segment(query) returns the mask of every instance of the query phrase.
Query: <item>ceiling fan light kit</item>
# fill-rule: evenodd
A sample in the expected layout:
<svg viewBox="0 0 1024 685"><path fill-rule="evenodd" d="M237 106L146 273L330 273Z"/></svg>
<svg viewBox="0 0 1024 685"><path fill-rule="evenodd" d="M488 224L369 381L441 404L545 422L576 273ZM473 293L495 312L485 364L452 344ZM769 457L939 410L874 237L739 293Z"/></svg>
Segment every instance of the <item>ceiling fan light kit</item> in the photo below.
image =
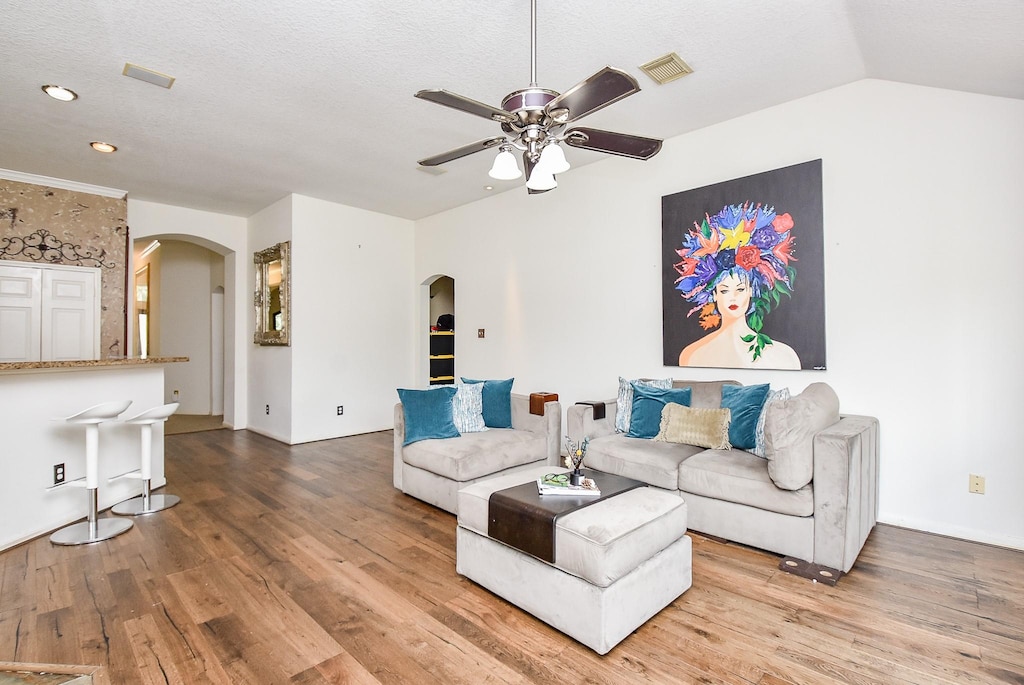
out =
<svg viewBox="0 0 1024 685"><path fill-rule="evenodd" d="M513 149L521 151L527 177L527 188L530 193L544 192L557 186L554 175L568 170L570 166L559 143L583 149L645 160L657 154L662 144L662 140L588 128L565 128L571 123L639 91L639 84L630 74L608 66L562 93L537 87L536 79L536 0L531 0L531 87L512 92L502 100L500 109L442 89L420 90L415 97L500 123L504 135L478 141L419 161L419 165L433 167L498 145L499 151L488 175L499 180L514 180L522 175L512 153Z"/></svg>

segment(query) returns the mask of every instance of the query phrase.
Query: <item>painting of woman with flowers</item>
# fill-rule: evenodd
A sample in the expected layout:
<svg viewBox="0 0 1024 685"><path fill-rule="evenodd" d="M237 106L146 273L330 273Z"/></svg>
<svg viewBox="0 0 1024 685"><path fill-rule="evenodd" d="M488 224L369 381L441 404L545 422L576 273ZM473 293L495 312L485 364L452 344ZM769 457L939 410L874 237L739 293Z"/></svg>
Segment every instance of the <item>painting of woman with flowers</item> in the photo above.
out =
<svg viewBox="0 0 1024 685"><path fill-rule="evenodd" d="M665 365L733 368L795 369L824 367L824 318L821 255L821 190L820 160L663 197L663 241L666 249L663 286Z"/></svg>

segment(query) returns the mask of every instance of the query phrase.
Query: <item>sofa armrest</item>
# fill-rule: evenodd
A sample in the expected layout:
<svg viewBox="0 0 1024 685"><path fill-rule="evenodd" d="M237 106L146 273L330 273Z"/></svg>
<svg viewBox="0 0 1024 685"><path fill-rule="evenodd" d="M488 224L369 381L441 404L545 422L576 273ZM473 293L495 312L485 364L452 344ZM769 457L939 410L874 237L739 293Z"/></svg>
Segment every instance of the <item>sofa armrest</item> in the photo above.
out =
<svg viewBox="0 0 1024 685"><path fill-rule="evenodd" d="M597 420L593 418L593 406L577 404L568 407L566 411L567 416L566 427L567 438L576 443L585 437L594 438L614 434L617 405L617 397L606 401L605 418Z"/></svg>
<svg viewBox="0 0 1024 685"><path fill-rule="evenodd" d="M532 432L546 437L546 446L545 451L547 462L551 465L558 465L560 461L561 431L561 404L557 401L545 402L544 407L544 414L540 416L530 413L529 396L513 393L511 397L512 411L512 426L514 430L523 430Z"/></svg>
<svg viewBox="0 0 1024 685"><path fill-rule="evenodd" d="M404 414L402 405L400 402L395 405L394 412L394 436L393 440L394 450L393 473L393 483L395 488L402 490L402 470L403 460L402 451L404 439Z"/></svg>
<svg viewBox="0 0 1024 685"><path fill-rule="evenodd" d="M879 422L875 417L849 415L841 417L839 422L817 433L813 438L814 460L813 490L814 494L814 563L846 572L850 570L877 519L878 497Z"/></svg>

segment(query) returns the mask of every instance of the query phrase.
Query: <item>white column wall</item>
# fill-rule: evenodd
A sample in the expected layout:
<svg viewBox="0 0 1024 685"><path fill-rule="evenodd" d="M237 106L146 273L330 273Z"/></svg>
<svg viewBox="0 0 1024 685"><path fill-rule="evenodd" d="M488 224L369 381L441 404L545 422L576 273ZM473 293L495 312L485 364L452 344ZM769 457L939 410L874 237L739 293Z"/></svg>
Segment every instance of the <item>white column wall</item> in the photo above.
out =
<svg viewBox="0 0 1024 685"><path fill-rule="evenodd" d="M252 343L255 327L255 317L251 294L255 292L256 276L251 253L243 267L247 276L248 309L246 316L246 343L250 350L248 367L249 389L249 429L287 443L292 443L293 421L292 375L294 347L285 346L259 346ZM288 196L248 218L249 240L252 254L293 238L292 213L292 196ZM298 323L293 309L291 318L293 336ZM292 264L293 280L292 302L294 303L294 244L293 240Z"/></svg>
<svg viewBox="0 0 1024 685"><path fill-rule="evenodd" d="M413 222L298 195L293 195L293 321L292 351L293 443L323 439L392 428L397 387L407 387L413 382L416 285L413 280ZM339 416L336 409L343 405L345 414Z"/></svg>
<svg viewBox="0 0 1024 685"><path fill-rule="evenodd" d="M522 187L417 222L415 282L441 272L455 277L459 374L480 378L516 377L515 392L553 391L566 406L578 400L614 397L617 377L733 378L746 383L766 382L798 392L811 382L824 381L836 388L843 412L876 415L882 424L880 518L887 523L1024 549L1024 462L1013 427L1024 409L1019 383L1024 376L1024 357L1018 349L1024 326L1016 277L1024 236L1013 224L1024 176L1024 102L867 79L665 141L664 151L648 162L613 158L560 175L556 191L530 197ZM661 347L661 196L817 158L823 158L827 371L771 372L663 367ZM987 476L987 494L968 494L968 473ZM416 363L426 365L426 335L417 335ZM486 339L476 338L477 328L487 328Z"/></svg>

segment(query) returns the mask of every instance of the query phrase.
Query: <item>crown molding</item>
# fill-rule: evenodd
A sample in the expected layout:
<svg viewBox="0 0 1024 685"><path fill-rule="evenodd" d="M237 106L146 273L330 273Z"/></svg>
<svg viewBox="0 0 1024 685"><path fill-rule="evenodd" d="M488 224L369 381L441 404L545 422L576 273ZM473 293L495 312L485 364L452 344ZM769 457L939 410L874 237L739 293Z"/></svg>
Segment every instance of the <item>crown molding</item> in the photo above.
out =
<svg viewBox="0 0 1024 685"><path fill-rule="evenodd" d="M32 174L0 168L0 178L21 182L79 192L119 199L125 199L127 191L67 180Z"/></svg>

